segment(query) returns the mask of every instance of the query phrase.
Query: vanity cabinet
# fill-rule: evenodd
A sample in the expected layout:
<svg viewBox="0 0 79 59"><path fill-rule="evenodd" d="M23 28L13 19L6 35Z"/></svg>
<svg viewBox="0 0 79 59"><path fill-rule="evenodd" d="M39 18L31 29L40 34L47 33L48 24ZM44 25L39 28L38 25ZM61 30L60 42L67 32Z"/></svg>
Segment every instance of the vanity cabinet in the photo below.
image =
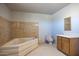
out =
<svg viewBox="0 0 79 59"><path fill-rule="evenodd" d="M64 52L64 53L69 55L69 39L67 38L62 37L62 52Z"/></svg>
<svg viewBox="0 0 79 59"><path fill-rule="evenodd" d="M74 55L79 56L79 39L77 38L73 39L71 39L70 42L70 55Z"/></svg>
<svg viewBox="0 0 79 59"><path fill-rule="evenodd" d="M60 51L62 49L61 44L62 39L61 38L59 35L57 38L57 47Z"/></svg>
<svg viewBox="0 0 79 59"><path fill-rule="evenodd" d="M64 54L72 56L79 56L79 38L77 37L69 37L65 36L67 37L63 36L57 36L57 49L64 53Z"/></svg>

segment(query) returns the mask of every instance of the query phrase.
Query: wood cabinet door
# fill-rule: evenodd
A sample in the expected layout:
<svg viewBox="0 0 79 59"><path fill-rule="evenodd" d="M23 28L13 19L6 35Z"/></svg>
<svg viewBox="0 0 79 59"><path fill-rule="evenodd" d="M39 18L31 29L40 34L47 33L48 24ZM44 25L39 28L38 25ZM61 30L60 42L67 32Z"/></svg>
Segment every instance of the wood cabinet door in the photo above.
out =
<svg viewBox="0 0 79 59"><path fill-rule="evenodd" d="M62 44L61 40L62 42L62 37L58 36L57 37L57 49L62 50L62 45L61 42Z"/></svg>
<svg viewBox="0 0 79 59"><path fill-rule="evenodd" d="M63 37L62 40L62 51L68 55L69 55L69 38L67 38Z"/></svg>
<svg viewBox="0 0 79 59"><path fill-rule="evenodd" d="M74 55L79 56L79 38L77 39L70 39L70 55L72 56L76 56Z"/></svg>

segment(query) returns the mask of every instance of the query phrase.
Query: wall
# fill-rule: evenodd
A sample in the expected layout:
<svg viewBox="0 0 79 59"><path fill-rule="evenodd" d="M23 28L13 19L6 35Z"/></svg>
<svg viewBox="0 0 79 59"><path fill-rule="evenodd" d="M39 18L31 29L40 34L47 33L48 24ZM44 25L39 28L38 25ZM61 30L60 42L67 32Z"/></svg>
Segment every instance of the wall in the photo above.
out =
<svg viewBox="0 0 79 59"><path fill-rule="evenodd" d="M38 38L38 30L39 32L38 26L35 26L39 23L33 22L24 22L18 21L16 22L15 20L14 22L10 22L11 33L11 37L12 39L17 38L32 37L34 37Z"/></svg>
<svg viewBox="0 0 79 59"><path fill-rule="evenodd" d="M7 7L5 4L1 4L0 2L0 16L4 17L5 19L10 20L11 16L11 13L9 12L11 12Z"/></svg>
<svg viewBox="0 0 79 59"><path fill-rule="evenodd" d="M11 16L10 12L11 11L7 8L5 4L0 4L0 46L1 46L10 40L10 32L9 21L7 20L10 20L10 14Z"/></svg>
<svg viewBox="0 0 79 59"><path fill-rule="evenodd" d="M75 3L77 4L71 4L65 7L59 11L52 15L52 34L54 37L55 39L56 37L56 35L59 34L65 34L69 35L70 34L75 35L79 35L79 26L78 28L79 22L79 4ZM69 17L67 16L71 16L71 31L64 31L64 17Z"/></svg>
<svg viewBox="0 0 79 59"><path fill-rule="evenodd" d="M10 25L9 27L10 24L11 23L4 18L0 16L0 46L4 45L4 44L10 40Z"/></svg>
<svg viewBox="0 0 79 59"><path fill-rule="evenodd" d="M19 12L12 12L12 20L10 21L18 21L31 22L38 22L39 23L38 27L39 25L39 38L41 43L44 42L45 36L51 33L50 29L51 30L50 22L49 18L50 20L50 15L43 14L33 13Z"/></svg>

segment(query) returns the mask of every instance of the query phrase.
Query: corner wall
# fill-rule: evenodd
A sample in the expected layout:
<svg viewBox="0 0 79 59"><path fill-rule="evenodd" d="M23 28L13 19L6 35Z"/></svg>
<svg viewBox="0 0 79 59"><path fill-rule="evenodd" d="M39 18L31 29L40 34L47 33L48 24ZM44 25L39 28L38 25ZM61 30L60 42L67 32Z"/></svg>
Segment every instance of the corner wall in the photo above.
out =
<svg viewBox="0 0 79 59"><path fill-rule="evenodd" d="M70 35L68 34L75 35L79 35L79 26L78 28L79 22L79 4L76 3L76 4L73 3L65 7L53 15L52 16L52 20L51 18L52 22L52 34L56 40L56 35L59 34L65 34ZM67 16L71 16L71 31L64 31L64 17L69 17Z"/></svg>
<svg viewBox="0 0 79 59"><path fill-rule="evenodd" d="M5 4L1 4L0 2L0 46L4 45L6 43L10 40L11 40L10 37L10 32L9 21L7 20L10 20L11 15L10 11L6 6Z"/></svg>
<svg viewBox="0 0 79 59"><path fill-rule="evenodd" d="M39 35L40 43L43 43L46 35L50 34L51 33L50 29L51 31L51 27L50 24L51 26L50 21L50 15L44 14L33 13L19 12L14 12L16 11L12 12L12 20L10 21L18 21L31 22L37 22L39 25L38 24L39 28Z"/></svg>

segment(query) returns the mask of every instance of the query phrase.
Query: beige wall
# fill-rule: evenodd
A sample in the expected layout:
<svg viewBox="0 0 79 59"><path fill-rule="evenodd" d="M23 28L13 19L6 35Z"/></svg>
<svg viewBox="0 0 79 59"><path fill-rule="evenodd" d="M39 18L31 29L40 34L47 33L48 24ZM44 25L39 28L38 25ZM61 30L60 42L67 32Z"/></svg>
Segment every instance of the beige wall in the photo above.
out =
<svg viewBox="0 0 79 59"><path fill-rule="evenodd" d="M35 26L39 23L33 22L25 22L17 21L13 21L15 22L10 22L11 33L11 37L13 37L10 39L16 38L20 38L29 37L34 37L38 38L38 30L39 32L38 26Z"/></svg>
<svg viewBox="0 0 79 59"><path fill-rule="evenodd" d="M10 32L9 21L7 20L10 20L11 16L10 10L9 10L5 4L0 4L0 46L4 44L10 40Z"/></svg>
<svg viewBox="0 0 79 59"><path fill-rule="evenodd" d="M1 46L7 42L9 41L11 36L10 35L10 25L9 27L10 24L11 23L4 18L0 16L0 46Z"/></svg>

